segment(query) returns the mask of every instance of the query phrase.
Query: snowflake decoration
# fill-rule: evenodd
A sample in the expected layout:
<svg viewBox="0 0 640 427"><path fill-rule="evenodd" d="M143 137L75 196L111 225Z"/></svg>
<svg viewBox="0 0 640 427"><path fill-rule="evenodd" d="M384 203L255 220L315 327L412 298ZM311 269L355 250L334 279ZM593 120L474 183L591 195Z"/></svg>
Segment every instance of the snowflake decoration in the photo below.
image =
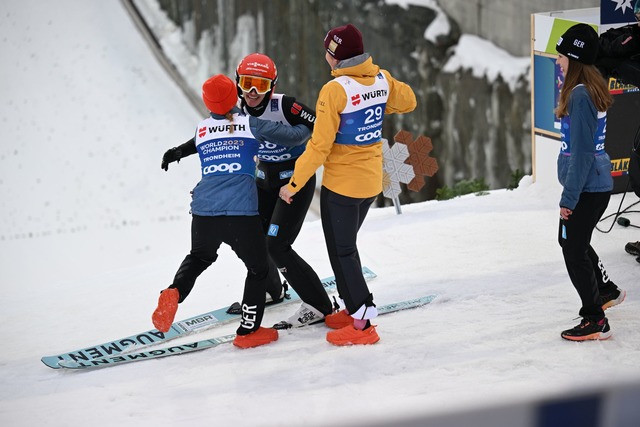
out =
<svg viewBox="0 0 640 427"><path fill-rule="evenodd" d="M429 156L429 154L433 149L433 147L431 139L422 135L414 140L410 132L402 130L395 135L394 140L397 143L393 145L405 145L408 149L409 155L405 163L413 166L414 178L408 184L408 188L412 191L418 192L425 185L424 176L432 177L439 169L438 164L436 159Z"/></svg>
<svg viewBox="0 0 640 427"><path fill-rule="evenodd" d="M407 145L403 144L394 144L393 147L390 147L387 140L383 138L383 195L388 198L394 199L401 193L400 182L407 184L415 178L413 167L405 163L410 155Z"/></svg>
<svg viewBox="0 0 640 427"><path fill-rule="evenodd" d="M627 7L632 10L633 10L633 6L631 4L631 0L610 0L617 5L614 11L616 11L621 8L622 8L622 13L624 14L626 13L626 9Z"/></svg>

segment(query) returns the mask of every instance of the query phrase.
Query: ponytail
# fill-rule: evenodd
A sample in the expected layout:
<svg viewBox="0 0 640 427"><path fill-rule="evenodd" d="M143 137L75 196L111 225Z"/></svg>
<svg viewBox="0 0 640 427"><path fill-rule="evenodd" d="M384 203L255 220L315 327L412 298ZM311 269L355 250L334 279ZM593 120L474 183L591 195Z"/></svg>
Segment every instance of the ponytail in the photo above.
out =
<svg viewBox="0 0 640 427"><path fill-rule="evenodd" d="M225 118L231 122L232 124L233 122L233 113L234 112L230 111L225 114ZM229 133L233 133L234 128L235 127L231 126L229 128Z"/></svg>

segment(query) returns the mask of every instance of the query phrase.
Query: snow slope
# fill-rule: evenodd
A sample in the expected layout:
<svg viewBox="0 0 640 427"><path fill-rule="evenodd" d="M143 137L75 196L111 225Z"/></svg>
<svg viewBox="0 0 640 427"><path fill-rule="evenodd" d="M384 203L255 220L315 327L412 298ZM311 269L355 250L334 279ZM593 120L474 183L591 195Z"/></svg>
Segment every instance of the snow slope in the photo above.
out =
<svg viewBox="0 0 640 427"><path fill-rule="evenodd" d="M384 303L437 292L437 300L425 308L378 318L381 341L373 347L339 348L326 344L324 327L281 333L278 343L244 352L229 345L198 353L88 372L51 371L39 362L42 356L102 342L149 328L159 290L167 286L189 247L189 192L199 177L197 158L185 159L165 172L158 168L163 151L190 138L199 117L154 59L119 2L6 0L0 6L0 50L3 60L0 83L0 288L2 292L0 386L0 424L4 426L112 426L237 425L260 426L397 424L401 418L416 416L432 417L543 399L640 382L640 280L640 264L623 252L624 243L640 239L637 229L614 226L610 233L595 233L593 242L614 281L629 292L625 303L607 312L615 335L610 341L578 344L560 340L559 331L577 324L578 297L569 282L556 241L559 187L534 184L526 176L517 190L404 206L401 216L392 208L372 210L358 238L362 261L380 275L370 285L377 302ZM226 248L179 310L180 319L239 300L242 290L242 264ZM295 247L323 277L331 275L319 221L307 221ZM264 323L269 325L291 314L292 306L269 310ZM231 333L237 325L227 325L197 337ZM614 213L623 195L615 195L607 213ZM623 207L639 200L628 193ZM633 223L640 222L639 214L628 214ZM600 227L609 229L610 219Z"/></svg>

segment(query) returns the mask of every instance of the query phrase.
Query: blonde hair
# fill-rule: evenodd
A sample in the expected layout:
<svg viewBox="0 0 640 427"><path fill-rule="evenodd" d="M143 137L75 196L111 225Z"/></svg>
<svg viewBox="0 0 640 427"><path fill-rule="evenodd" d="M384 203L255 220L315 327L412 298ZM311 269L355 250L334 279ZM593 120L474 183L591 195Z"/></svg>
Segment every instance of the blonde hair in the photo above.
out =
<svg viewBox="0 0 640 427"><path fill-rule="evenodd" d="M612 104L613 100L603 76L594 65L587 65L569 58L569 65L567 74L561 90L557 108L555 110L556 117L561 118L568 115L568 105L571 92L573 88L580 84L584 84L595 106L597 111L602 112L607 111Z"/></svg>
<svg viewBox="0 0 640 427"><path fill-rule="evenodd" d="M230 111L225 114L225 118L231 122L232 124L233 122L233 113L231 109ZM230 134L232 134L234 130L234 127L232 126L230 126L229 131Z"/></svg>

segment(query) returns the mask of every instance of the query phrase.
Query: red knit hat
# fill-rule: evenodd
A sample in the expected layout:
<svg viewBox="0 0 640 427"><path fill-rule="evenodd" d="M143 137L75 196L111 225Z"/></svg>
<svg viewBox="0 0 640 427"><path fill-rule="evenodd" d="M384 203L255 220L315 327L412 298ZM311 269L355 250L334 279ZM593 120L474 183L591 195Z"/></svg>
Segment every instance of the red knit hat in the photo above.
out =
<svg viewBox="0 0 640 427"><path fill-rule="evenodd" d="M230 111L237 103L237 92L235 83L231 79L226 76L221 74L218 74L206 80L202 87L202 96L205 106L212 112L220 115L224 115Z"/></svg>
<svg viewBox="0 0 640 427"><path fill-rule="evenodd" d="M338 27L331 30L326 34L324 41L324 47L333 57L339 60L347 59L361 54L364 52L361 32L352 24L346 24L348 25Z"/></svg>

